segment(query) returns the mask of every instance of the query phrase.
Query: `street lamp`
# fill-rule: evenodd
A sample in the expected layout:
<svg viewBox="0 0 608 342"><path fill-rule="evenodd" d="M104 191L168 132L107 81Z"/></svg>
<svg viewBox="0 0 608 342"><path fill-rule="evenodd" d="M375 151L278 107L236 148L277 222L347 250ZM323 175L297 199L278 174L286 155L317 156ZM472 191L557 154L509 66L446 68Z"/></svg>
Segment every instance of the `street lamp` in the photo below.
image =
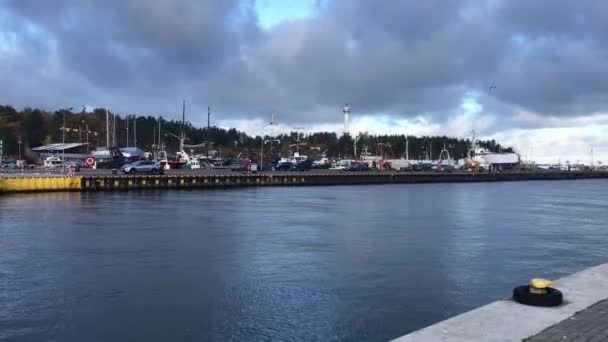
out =
<svg viewBox="0 0 608 342"><path fill-rule="evenodd" d="M264 129L269 126L277 125L277 124L274 120L274 118L272 118L270 122L262 127L262 135L261 137L262 141L261 145L260 164L260 171L264 170L263 169L263 159L264 151L263 153L265 141L264 138Z"/></svg>

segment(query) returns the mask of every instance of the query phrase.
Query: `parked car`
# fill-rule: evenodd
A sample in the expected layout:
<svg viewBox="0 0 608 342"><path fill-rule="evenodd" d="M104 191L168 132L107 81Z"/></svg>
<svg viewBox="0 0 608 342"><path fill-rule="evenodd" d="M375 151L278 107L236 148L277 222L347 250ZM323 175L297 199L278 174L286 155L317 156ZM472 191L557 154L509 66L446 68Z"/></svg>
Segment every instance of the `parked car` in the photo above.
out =
<svg viewBox="0 0 608 342"><path fill-rule="evenodd" d="M287 171L291 170L294 165L292 162L286 161L279 161L274 167L275 170L280 171Z"/></svg>
<svg viewBox="0 0 608 342"><path fill-rule="evenodd" d="M413 166L413 170L416 171L433 171L433 164L431 163L418 163Z"/></svg>
<svg viewBox="0 0 608 342"><path fill-rule="evenodd" d="M311 170L313 166L313 162L312 161L307 159L308 160L305 160L295 164L292 164L290 168L288 169L291 171L309 171Z"/></svg>
<svg viewBox="0 0 608 342"><path fill-rule="evenodd" d="M250 162L246 160L233 160L229 165L231 171L249 171L250 169Z"/></svg>
<svg viewBox="0 0 608 342"><path fill-rule="evenodd" d="M348 168L347 166L346 171L369 171L369 168L368 164L360 163L352 163Z"/></svg>
<svg viewBox="0 0 608 342"><path fill-rule="evenodd" d="M126 164L121 167L121 171L126 174L147 173L156 174L160 173L162 169L161 169L159 161L143 161L137 161L130 164Z"/></svg>

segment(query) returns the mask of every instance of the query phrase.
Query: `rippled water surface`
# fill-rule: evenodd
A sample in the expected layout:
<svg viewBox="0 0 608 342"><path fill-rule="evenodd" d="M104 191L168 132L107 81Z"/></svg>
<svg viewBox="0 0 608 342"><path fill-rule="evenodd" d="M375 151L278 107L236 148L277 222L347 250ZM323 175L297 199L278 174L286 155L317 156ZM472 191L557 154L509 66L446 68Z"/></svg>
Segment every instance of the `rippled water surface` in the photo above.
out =
<svg viewBox="0 0 608 342"><path fill-rule="evenodd" d="M282 341L381 341L390 339L494 300L507 297L512 287L534 276L558 277L608 260L608 180L583 180L579 181L271 188L201 191L106 193L64 193L0 197L0 340L33 341Z"/></svg>

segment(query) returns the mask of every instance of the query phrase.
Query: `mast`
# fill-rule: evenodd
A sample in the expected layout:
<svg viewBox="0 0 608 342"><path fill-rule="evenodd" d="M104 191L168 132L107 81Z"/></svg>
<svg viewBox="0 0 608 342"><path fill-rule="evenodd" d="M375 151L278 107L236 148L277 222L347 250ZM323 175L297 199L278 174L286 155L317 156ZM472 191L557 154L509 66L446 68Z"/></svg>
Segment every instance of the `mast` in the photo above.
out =
<svg viewBox="0 0 608 342"><path fill-rule="evenodd" d="M209 139L211 131L210 133L210 106L208 106L208 113L207 132L206 151L206 161L209 162L209 151L210 139Z"/></svg>
<svg viewBox="0 0 608 342"><path fill-rule="evenodd" d="M409 160L409 147L408 140L407 125L406 126L406 160L410 161Z"/></svg>
<svg viewBox="0 0 608 342"><path fill-rule="evenodd" d="M472 130L471 133L472 137L471 144L469 151L467 153L467 159L473 159L475 150L475 141L476 139L475 134L475 130Z"/></svg>
<svg viewBox="0 0 608 342"><path fill-rule="evenodd" d="M107 108L107 106L105 110L106 118L106 147L108 147L109 149L110 143L110 136L109 119L109 113Z"/></svg>
<svg viewBox="0 0 608 342"><path fill-rule="evenodd" d="M136 123L136 116L134 116L134 147L138 146L137 145L137 140Z"/></svg>
<svg viewBox="0 0 608 342"><path fill-rule="evenodd" d="M127 116L126 119L126 139L127 139L126 143L126 147L129 147L129 116Z"/></svg>
<svg viewBox="0 0 608 342"><path fill-rule="evenodd" d="M112 142L112 146L116 146L116 117L113 113L112 118L113 125Z"/></svg>
<svg viewBox="0 0 608 342"><path fill-rule="evenodd" d="M185 108L186 102L187 101L183 100L182 113L182 126L180 134L180 152L184 150L185 130Z"/></svg>

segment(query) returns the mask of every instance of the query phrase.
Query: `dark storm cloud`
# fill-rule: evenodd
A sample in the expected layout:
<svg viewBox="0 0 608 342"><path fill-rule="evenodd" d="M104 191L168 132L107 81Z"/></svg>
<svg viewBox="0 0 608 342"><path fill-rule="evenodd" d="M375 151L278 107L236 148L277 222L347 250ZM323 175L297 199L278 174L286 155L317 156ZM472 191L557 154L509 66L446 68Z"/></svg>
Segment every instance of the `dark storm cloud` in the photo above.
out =
<svg viewBox="0 0 608 342"><path fill-rule="evenodd" d="M462 1L398 1L336 0L318 4L319 14L310 18L287 21L267 31L259 28L250 1L226 0L201 1L145 0L79 1L6 0L0 3L1 37L17 37L14 44L25 53L18 58L0 55L9 78L27 78L8 89L5 83L0 88L8 98L0 98L4 102L18 101L22 104L58 106L68 101L112 106L125 111L166 113L177 109L181 98L188 99L195 113L210 105L224 118L253 118L276 113L286 122L320 122L335 121L343 102L352 102L357 113L405 116L425 115L440 122L457 112L465 95L476 94L488 115L507 116L522 110L548 116L581 116L607 110L608 77L608 6L600 1L526 1L522 0ZM498 121L503 127L510 121L502 118ZM497 85L496 91L487 91L490 84Z"/></svg>

